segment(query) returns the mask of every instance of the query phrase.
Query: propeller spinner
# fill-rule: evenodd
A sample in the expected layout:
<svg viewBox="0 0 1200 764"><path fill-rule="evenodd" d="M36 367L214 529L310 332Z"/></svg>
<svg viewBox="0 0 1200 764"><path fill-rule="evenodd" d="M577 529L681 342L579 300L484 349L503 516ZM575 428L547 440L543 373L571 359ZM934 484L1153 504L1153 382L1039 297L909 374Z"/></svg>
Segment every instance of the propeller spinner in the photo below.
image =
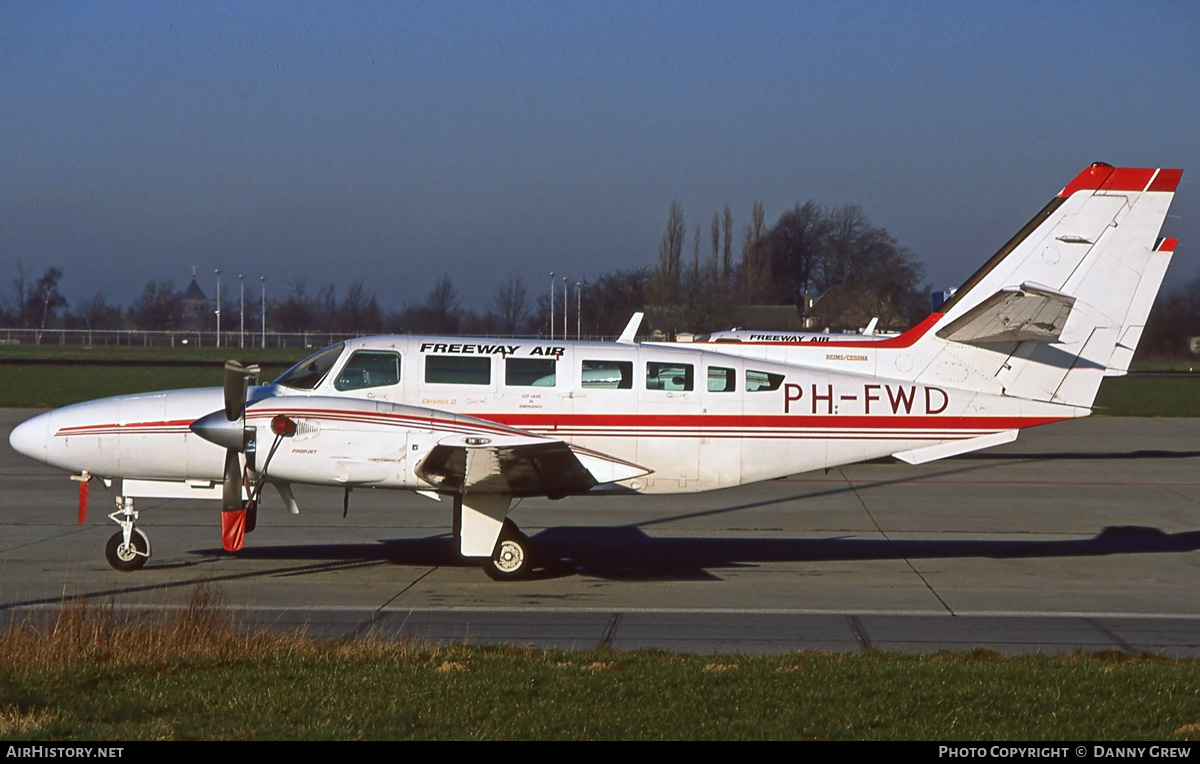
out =
<svg viewBox="0 0 1200 764"><path fill-rule="evenodd" d="M243 474L239 454L246 454L247 469L253 469L254 450L254 431L245 427L246 398L250 380L257 378L260 369L257 365L244 366L237 360L228 360L224 368L224 409L205 416L193 422L190 428L195 434L226 449L223 477L222 512L222 543L226 551L238 551L243 545L245 533L252 531L256 523L256 500L243 500Z"/></svg>

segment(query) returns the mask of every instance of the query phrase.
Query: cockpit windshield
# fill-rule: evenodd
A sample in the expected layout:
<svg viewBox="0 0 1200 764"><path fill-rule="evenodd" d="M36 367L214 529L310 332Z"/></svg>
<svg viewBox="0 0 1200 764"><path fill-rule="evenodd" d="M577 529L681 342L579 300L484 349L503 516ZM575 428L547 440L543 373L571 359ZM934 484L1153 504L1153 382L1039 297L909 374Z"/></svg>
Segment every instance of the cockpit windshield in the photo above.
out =
<svg viewBox="0 0 1200 764"><path fill-rule="evenodd" d="M304 390L313 390L321 383L344 349L344 343L339 343L322 350L310 356L291 368L275 380L276 384L293 389Z"/></svg>

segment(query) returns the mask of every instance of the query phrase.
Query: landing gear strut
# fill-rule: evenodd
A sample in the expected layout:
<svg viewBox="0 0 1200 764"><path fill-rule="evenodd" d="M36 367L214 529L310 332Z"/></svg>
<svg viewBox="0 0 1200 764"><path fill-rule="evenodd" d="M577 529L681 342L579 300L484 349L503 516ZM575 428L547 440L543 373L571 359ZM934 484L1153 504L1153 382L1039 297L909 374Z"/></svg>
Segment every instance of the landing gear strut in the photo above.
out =
<svg viewBox="0 0 1200 764"><path fill-rule="evenodd" d="M485 573L491 578L500 581L525 579L532 569L532 549L530 540L517 526L513 521L506 519L492 556L484 561L482 566Z"/></svg>
<svg viewBox="0 0 1200 764"><path fill-rule="evenodd" d="M120 526L121 530L110 537L106 545L106 557L109 563L115 569L125 573L142 568L150 555L150 545L148 537L134 525L138 515L135 509L133 497L123 497L116 497L117 510L108 517Z"/></svg>

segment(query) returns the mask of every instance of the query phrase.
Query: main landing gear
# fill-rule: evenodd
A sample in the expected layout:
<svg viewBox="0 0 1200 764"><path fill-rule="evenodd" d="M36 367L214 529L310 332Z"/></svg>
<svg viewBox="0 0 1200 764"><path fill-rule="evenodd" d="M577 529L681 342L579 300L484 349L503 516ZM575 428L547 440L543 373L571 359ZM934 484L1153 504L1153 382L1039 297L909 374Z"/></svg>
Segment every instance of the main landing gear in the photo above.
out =
<svg viewBox="0 0 1200 764"><path fill-rule="evenodd" d="M532 545L529 539L508 516L513 497L504 494L474 493L469 495L455 494L452 518L452 534L454 545L462 557L479 562L485 574L495 581L521 580L528 577L534 565Z"/></svg>
<svg viewBox="0 0 1200 764"><path fill-rule="evenodd" d="M506 519L492 556L484 560L482 566L485 573L494 580L501 581L519 580L528 577L532 567L532 549L530 540L511 519Z"/></svg>
<svg viewBox="0 0 1200 764"><path fill-rule="evenodd" d="M110 519L117 523L122 528L110 538L106 545L106 557L109 563L115 569L125 573L142 568L151 554L149 538L134 525L138 515L134 507L133 497L123 497L116 497L117 511L109 515Z"/></svg>

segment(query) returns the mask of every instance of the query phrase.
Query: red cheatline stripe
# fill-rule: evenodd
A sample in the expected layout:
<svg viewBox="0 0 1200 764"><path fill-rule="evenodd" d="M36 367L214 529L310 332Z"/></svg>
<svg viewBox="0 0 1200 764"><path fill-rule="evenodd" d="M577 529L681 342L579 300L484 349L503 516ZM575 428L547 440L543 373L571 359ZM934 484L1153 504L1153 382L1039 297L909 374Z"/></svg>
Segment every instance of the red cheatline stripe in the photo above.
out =
<svg viewBox="0 0 1200 764"><path fill-rule="evenodd" d="M572 415L515 413L511 414L485 414L480 417L494 422L520 428L532 426L653 428L676 427L715 428L797 428L808 427L825 428L973 429L992 430L1015 429L1062 421L1066 417L975 417L882 415L878 416L808 415L635 415L576 414Z"/></svg>
<svg viewBox="0 0 1200 764"><path fill-rule="evenodd" d="M747 435L808 433L829 436L832 430L867 437L890 437L889 433L916 433L926 436L961 437L963 431L988 432L1029 427L1060 421L1064 417L975 417L920 415L845 416L839 415L700 415L576 414L486 414L479 418L498 426L393 414L317 410L313 411L286 410L298 418L368 424L427 427L432 429L519 435L534 431L545 434L567 434L628 435L651 434L706 437L711 434L726 434L746 431ZM115 424L93 425L60 430L57 435L80 435L110 433L171 433L188 431L175 421L121 426Z"/></svg>
<svg viewBox="0 0 1200 764"><path fill-rule="evenodd" d="M426 415L411 415L386 412L372 412L353 410L265 409L260 409L248 414L248 419L261 419L270 418L279 412L301 419L315 419L320 420L401 425L463 432L488 433L500 435L521 435L525 434L497 424L490 426L486 421L463 421L456 419L438 418Z"/></svg>
<svg viewBox="0 0 1200 764"><path fill-rule="evenodd" d="M126 424L110 423L86 425L62 428L55 433L56 437L64 436L98 434L124 433L133 434L141 432L187 432L192 420L174 420L174 421L130 423Z"/></svg>

